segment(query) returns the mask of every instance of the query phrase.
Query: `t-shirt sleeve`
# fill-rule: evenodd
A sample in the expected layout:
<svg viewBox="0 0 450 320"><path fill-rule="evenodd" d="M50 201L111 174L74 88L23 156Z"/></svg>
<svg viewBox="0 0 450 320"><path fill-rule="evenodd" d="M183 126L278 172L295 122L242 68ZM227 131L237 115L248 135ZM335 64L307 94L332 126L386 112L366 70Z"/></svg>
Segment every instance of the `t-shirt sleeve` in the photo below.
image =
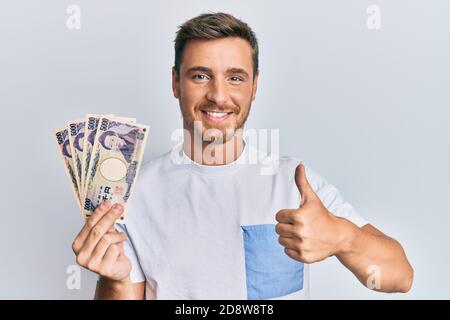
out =
<svg viewBox="0 0 450 320"><path fill-rule="evenodd" d="M332 213L336 216L344 218L350 221L359 227L366 225L368 223L355 209L351 204L344 200L337 188L333 185L327 182L325 178L320 175L312 170L309 166L303 163L305 167L307 180L310 184L315 192L319 197L326 208Z"/></svg>
<svg viewBox="0 0 450 320"><path fill-rule="evenodd" d="M128 233L125 225L117 224L116 223L115 228L118 232L125 232L128 238L124 242L124 248L125 254L129 259L132 265L132 269L130 275L131 281L134 283L144 282L146 279L141 267L136 253L131 239Z"/></svg>

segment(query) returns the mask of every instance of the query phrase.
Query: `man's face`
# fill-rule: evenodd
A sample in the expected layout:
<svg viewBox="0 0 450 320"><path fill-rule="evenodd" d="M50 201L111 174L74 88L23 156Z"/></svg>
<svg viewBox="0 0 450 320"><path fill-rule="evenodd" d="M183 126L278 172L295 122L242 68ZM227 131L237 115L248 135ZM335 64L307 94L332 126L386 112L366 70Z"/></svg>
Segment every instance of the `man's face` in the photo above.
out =
<svg viewBox="0 0 450 320"><path fill-rule="evenodd" d="M246 40L234 37L210 40L190 40L185 47L180 67L179 78L173 68L172 81L174 95L179 101L185 128L193 132L194 121L201 121L203 131L210 129L218 129L224 134L227 128L233 132L237 129L242 128L248 116L252 102L255 98L258 74L253 77L252 48ZM224 141L230 138L223 136Z"/></svg>

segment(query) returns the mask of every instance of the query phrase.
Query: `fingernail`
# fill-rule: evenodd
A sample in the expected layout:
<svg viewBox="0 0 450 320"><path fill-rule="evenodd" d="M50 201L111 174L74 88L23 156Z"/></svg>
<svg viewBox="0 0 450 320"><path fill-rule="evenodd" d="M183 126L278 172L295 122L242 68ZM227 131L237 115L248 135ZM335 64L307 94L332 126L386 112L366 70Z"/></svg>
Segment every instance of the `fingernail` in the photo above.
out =
<svg viewBox="0 0 450 320"><path fill-rule="evenodd" d="M110 200L107 200L103 201L101 205L102 205L103 208L109 207L110 205Z"/></svg>
<svg viewBox="0 0 450 320"><path fill-rule="evenodd" d="M113 207L113 208L118 215L120 215L123 211L123 206L120 204L115 204Z"/></svg>

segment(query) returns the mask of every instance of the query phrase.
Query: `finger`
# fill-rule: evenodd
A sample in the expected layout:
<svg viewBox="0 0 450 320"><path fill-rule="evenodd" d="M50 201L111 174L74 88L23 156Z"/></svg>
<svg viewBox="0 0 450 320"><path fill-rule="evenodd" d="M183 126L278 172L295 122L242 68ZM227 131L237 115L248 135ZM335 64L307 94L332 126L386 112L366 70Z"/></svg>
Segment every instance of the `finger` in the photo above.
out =
<svg viewBox="0 0 450 320"><path fill-rule="evenodd" d="M300 206L304 205L307 201L311 200L315 197L315 193L312 188L307 179L306 174L305 166L301 163L296 167L295 176L295 180L296 184L301 196L301 201Z"/></svg>
<svg viewBox="0 0 450 320"><path fill-rule="evenodd" d="M298 251L298 238L297 240L293 238L280 236L278 239L279 243L285 248L293 250Z"/></svg>
<svg viewBox="0 0 450 320"><path fill-rule="evenodd" d="M123 248L123 243L126 239L126 234L123 232L108 232L101 238L92 253L88 267L94 268L99 265L104 257L109 246L117 244Z"/></svg>
<svg viewBox="0 0 450 320"><path fill-rule="evenodd" d="M111 267L117 260L120 255L123 254L122 249L116 244L114 244L109 246L101 262L100 267L102 269L107 269Z"/></svg>
<svg viewBox="0 0 450 320"><path fill-rule="evenodd" d="M280 222L281 223L292 223L294 222L293 215L293 211L295 210L289 209L283 209L279 211L278 211L275 217L276 221Z"/></svg>
<svg viewBox="0 0 450 320"><path fill-rule="evenodd" d="M78 254L83 245L91 230L104 215L110 210L112 205L111 201L107 200L101 203L102 204L98 206L94 212L86 221L83 227L76 237L73 243L72 247L75 254Z"/></svg>
<svg viewBox="0 0 450 320"><path fill-rule="evenodd" d="M84 244L79 253L79 255L82 254L81 260L84 260L91 256L92 252L96 246L99 241L114 224L117 219L119 218L123 211L123 206L119 204L115 204L97 223L91 230Z"/></svg>
<svg viewBox="0 0 450 320"><path fill-rule="evenodd" d="M301 261L301 255L299 251L289 248L285 248L284 250L287 255L291 258L298 261Z"/></svg>
<svg viewBox="0 0 450 320"><path fill-rule="evenodd" d="M275 225L275 232L281 236L288 237L295 237L296 235L295 229L296 231L296 229L294 225L289 223L279 223Z"/></svg>

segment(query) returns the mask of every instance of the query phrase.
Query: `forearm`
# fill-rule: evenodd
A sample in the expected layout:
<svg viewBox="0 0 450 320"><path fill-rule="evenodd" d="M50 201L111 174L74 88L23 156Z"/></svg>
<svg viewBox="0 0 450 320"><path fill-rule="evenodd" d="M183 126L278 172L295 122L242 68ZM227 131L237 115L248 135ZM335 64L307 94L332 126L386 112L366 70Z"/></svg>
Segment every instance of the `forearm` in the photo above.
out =
<svg viewBox="0 0 450 320"><path fill-rule="evenodd" d="M99 281L98 279L94 300L133 300L138 299L135 294L131 280L129 277L123 280L119 281L110 280L102 277L100 277Z"/></svg>
<svg viewBox="0 0 450 320"><path fill-rule="evenodd" d="M404 251L401 245L395 240L383 234L378 235L358 227L344 219L340 222L345 224L348 235L348 239L340 252L336 256L349 270L353 272L360 282L371 289L383 292L407 292L411 288L413 277L413 270L407 259Z"/></svg>

